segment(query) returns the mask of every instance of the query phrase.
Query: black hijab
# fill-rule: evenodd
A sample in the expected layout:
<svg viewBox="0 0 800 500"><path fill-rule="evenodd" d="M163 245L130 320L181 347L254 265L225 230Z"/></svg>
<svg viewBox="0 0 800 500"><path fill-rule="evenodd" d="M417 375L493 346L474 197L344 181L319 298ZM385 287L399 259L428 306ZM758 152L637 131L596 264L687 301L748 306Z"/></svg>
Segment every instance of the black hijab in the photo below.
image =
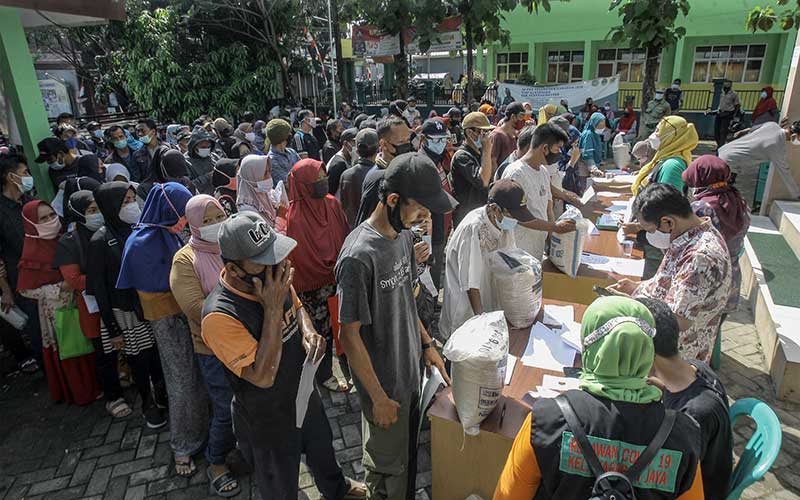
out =
<svg viewBox="0 0 800 500"><path fill-rule="evenodd" d="M92 178L100 182L104 181L103 175L99 172L98 168L100 161L98 157L94 154L88 154L83 156L82 156L76 160L77 167L77 171L76 175L80 177L83 176Z"/></svg>
<svg viewBox="0 0 800 500"><path fill-rule="evenodd" d="M104 216L105 226L110 233L123 245L132 231L131 225L123 221L119 218L119 214L128 191L132 189L129 183L121 181L116 181L103 184L95 191L94 196L95 200L100 211Z"/></svg>
<svg viewBox="0 0 800 500"><path fill-rule="evenodd" d="M62 211L64 220L67 224L78 220L75 213L69 209L69 201L74 193L83 190L94 192L102 183L91 177L83 176L79 176L77 177L71 177L66 180L64 188L63 205Z"/></svg>
<svg viewBox="0 0 800 500"><path fill-rule="evenodd" d="M73 231L65 233L59 240L53 265L57 267L63 265L78 264L84 274L87 267L87 256L89 244L93 232L85 227L85 212L94 200L94 196L91 190L80 190L75 192L68 198L68 202L65 208L65 215L69 214L76 223Z"/></svg>
<svg viewBox="0 0 800 500"><path fill-rule="evenodd" d="M224 187L228 185L232 179L236 177L237 168L239 164L239 160L235 158L221 158L216 163L214 167L214 172L212 176L212 183L215 188Z"/></svg>

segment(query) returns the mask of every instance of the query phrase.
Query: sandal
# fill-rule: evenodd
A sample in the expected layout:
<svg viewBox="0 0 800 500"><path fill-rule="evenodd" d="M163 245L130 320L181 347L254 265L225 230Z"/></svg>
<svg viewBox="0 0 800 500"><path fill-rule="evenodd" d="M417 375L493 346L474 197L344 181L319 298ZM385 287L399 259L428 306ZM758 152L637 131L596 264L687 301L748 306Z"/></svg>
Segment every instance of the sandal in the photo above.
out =
<svg viewBox="0 0 800 500"><path fill-rule="evenodd" d="M339 381L334 375L322 383L323 387L333 392L345 392L349 391L350 387L347 383Z"/></svg>
<svg viewBox="0 0 800 500"><path fill-rule="evenodd" d="M349 486L349 490L348 491L343 498L343 500L361 500L367 498L367 489L365 484L346 477L346 480Z"/></svg>
<svg viewBox="0 0 800 500"><path fill-rule="evenodd" d="M240 488L237 480L234 476L231 471L227 471L213 478L211 467L208 467L206 474L209 481L209 492L224 498L228 498L238 495L240 492ZM223 489L231 484L235 484L235 487L229 490Z"/></svg>
<svg viewBox="0 0 800 500"><path fill-rule="evenodd" d="M176 474L181 477L190 477L194 475L197 471L196 466L191 456L181 457L175 456L174 458ZM183 467L189 468L187 471L181 468Z"/></svg>
<svg viewBox="0 0 800 500"><path fill-rule="evenodd" d="M129 416L132 412L132 410L123 397L118 399L114 401L107 402L105 407L107 411L112 417L117 418L123 418Z"/></svg>
<svg viewBox="0 0 800 500"><path fill-rule="evenodd" d="M33 358L28 358L28 359L19 364L19 369L23 372L27 374L32 374L39 371L39 366L37 361Z"/></svg>

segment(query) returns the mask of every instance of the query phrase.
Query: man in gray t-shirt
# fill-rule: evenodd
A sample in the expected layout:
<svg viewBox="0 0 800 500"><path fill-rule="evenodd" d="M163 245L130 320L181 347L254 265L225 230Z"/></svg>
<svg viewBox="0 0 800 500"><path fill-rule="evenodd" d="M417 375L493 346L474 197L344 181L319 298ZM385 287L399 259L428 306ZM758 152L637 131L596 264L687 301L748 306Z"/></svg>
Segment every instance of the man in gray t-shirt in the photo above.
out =
<svg viewBox="0 0 800 500"><path fill-rule="evenodd" d="M452 210L456 204L455 200L442 190L438 170L425 154L407 153L394 158L386 170L377 206L368 219L354 229L345 241L335 268L339 305L340 339L348 358L361 402L363 438L363 462L369 498L386 499L413 498L416 473L416 432L419 420L420 371L423 361L427 367L436 366L447 379L442 359L432 344L432 340L419 321L415 302L416 262L427 259L430 250L424 242L414 247L409 227L430 216L430 212L443 213Z"/></svg>

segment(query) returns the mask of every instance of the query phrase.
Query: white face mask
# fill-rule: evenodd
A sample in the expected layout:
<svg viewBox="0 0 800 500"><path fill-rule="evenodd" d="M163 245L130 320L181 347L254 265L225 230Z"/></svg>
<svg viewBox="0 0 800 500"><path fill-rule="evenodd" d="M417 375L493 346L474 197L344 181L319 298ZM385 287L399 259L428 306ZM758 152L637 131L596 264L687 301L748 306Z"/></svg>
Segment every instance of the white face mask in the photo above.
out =
<svg viewBox="0 0 800 500"><path fill-rule="evenodd" d="M601 135L603 135L605 131L605 128L595 128L594 130L596 134Z"/></svg>
<svg viewBox="0 0 800 500"><path fill-rule="evenodd" d="M210 155L211 149L209 148L198 148L197 151L197 155L202 158L206 158Z"/></svg>
<svg viewBox="0 0 800 500"><path fill-rule="evenodd" d="M141 215L141 210L135 201L125 204L121 209L119 215L120 220L126 223L131 224L137 224Z"/></svg>
<svg viewBox="0 0 800 500"><path fill-rule="evenodd" d="M273 182L271 178L265 180L257 181L256 186L256 191L263 193L268 193L272 190L273 186Z"/></svg>
<svg viewBox="0 0 800 500"><path fill-rule="evenodd" d="M201 239L205 241L214 243L218 243L219 239L219 232L222 225L224 221L200 227L199 230Z"/></svg>
<svg viewBox="0 0 800 500"><path fill-rule="evenodd" d="M250 142L252 142L254 141L256 137L254 132L250 132L245 134L245 138Z"/></svg>
<svg viewBox="0 0 800 500"><path fill-rule="evenodd" d="M665 250L669 248L671 243L670 233L663 232L657 229L654 233L647 232L646 237L647 241L653 246L660 249Z"/></svg>
<svg viewBox="0 0 800 500"><path fill-rule="evenodd" d="M791 137L791 141L793 145L795 145L800 146L800 137L799 137L796 135L792 135Z"/></svg>
<svg viewBox="0 0 800 500"><path fill-rule="evenodd" d="M652 148L656 150L658 149L661 143L661 142L660 138L656 135L656 132L654 132L648 137L647 141L648 140Z"/></svg>

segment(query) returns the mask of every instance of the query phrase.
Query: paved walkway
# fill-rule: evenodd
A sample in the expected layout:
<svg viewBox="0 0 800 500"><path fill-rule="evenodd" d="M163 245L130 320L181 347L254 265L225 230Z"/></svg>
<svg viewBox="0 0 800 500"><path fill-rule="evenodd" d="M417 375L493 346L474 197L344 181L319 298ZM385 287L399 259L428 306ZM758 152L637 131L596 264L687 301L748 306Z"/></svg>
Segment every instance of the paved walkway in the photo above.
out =
<svg viewBox="0 0 800 500"><path fill-rule="evenodd" d="M199 471L191 480L174 476L167 432L156 432L146 429L138 412L125 419L114 421L106 415L100 402L85 408L51 404L44 379L40 376L10 378L10 388L0 396L0 499L49 499L137 500L146 498L164 500L210 498L204 474L205 460L198 458ZM778 412L784 431L783 449L774 467L763 480L746 491L743 498L784 499L800 499L800 405L777 402L769 377L765 372L763 358L749 311L742 311L730 318L724 330L721 377L731 398L757 397L770 403ZM363 477L359 404L355 394L331 394L324 390L325 407L336 437L333 443L345 473L358 478ZM420 448L417 500L429 500L431 479L430 432L424 431ZM307 470L302 466L300 499L318 499L319 495ZM243 492L236 499L260 499L247 475L241 478ZM735 442L738 450L742 449L751 430L745 423L736 427Z"/></svg>

